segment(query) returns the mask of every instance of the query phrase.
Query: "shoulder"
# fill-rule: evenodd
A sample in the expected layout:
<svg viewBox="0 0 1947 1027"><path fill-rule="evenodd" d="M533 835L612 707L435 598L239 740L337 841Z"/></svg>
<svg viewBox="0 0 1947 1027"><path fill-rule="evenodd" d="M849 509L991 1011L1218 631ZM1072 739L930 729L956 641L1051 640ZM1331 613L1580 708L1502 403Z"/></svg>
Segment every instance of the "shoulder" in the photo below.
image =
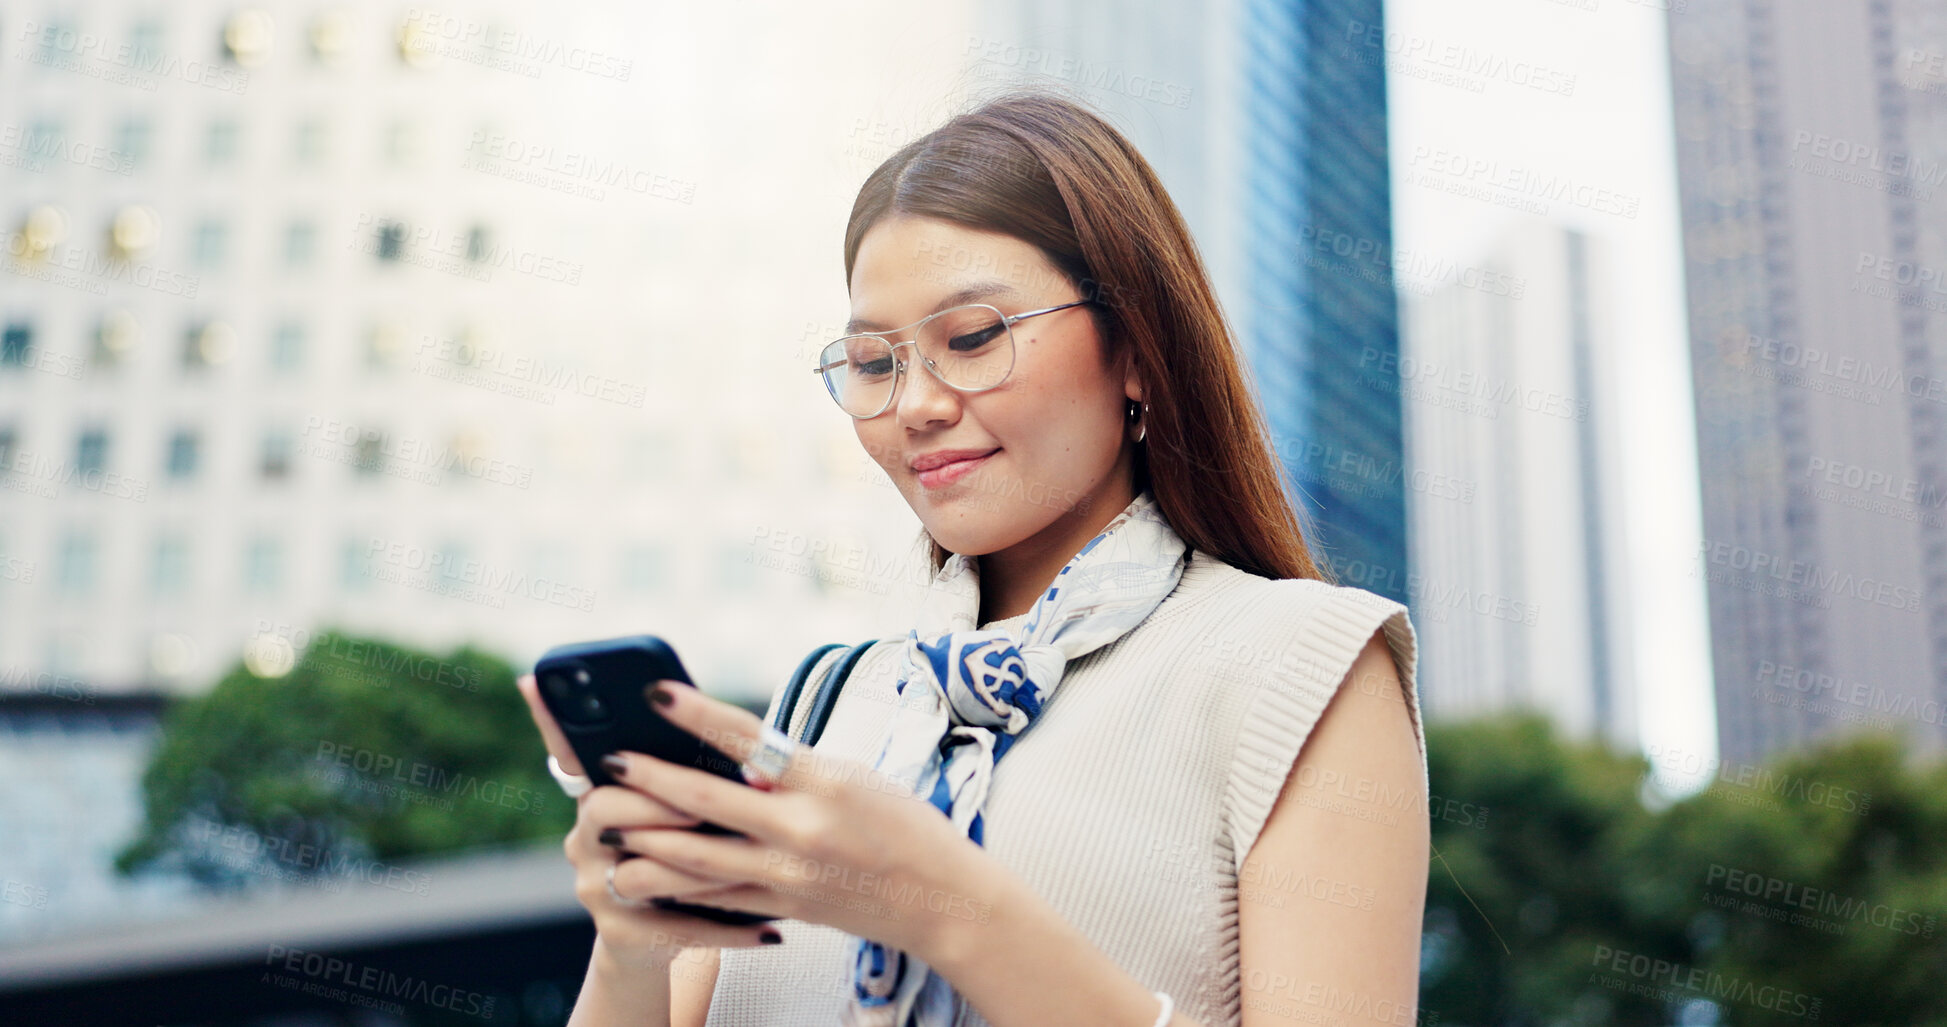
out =
<svg viewBox="0 0 1947 1027"><path fill-rule="evenodd" d="M1416 639L1407 606L1368 590L1314 579L1267 579L1244 571L1207 554L1196 553L1185 575L1185 584L1159 610L1159 622L1196 636L1194 650L1215 670L1319 686L1329 691L1337 686L1375 637L1381 639L1402 682L1411 682L1416 670Z"/></svg>
<svg viewBox="0 0 1947 1027"><path fill-rule="evenodd" d="M1223 564L1202 571L1209 594L1179 616L1198 634L1191 646L1197 678L1205 687L1229 693L1228 705L1243 711L1236 723L1224 797L1234 853L1241 859L1255 841L1329 708L1334 709L1332 733L1377 738L1406 726L1422 763L1417 776L1424 785L1424 740L1415 685L1417 644L1407 607L1368 590L1312 579L1266 579ZM1343 694L1356 694L1355 701L1334 703Z"/></svg>

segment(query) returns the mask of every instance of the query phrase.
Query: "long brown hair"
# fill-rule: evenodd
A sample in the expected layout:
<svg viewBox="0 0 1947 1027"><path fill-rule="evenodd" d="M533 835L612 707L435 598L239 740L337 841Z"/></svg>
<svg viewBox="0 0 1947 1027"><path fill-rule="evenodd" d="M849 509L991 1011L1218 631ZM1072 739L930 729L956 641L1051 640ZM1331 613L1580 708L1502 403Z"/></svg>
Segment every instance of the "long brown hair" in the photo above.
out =
<svg viewBox="0 0 1947 1027"><path fill-rule="evenodd" d="M1262 413L1248 388L1230 331L1185 222L1149 164L1118 131L1077 101L1042 91L1016 91L992 99L902 147L873 171L859 191L844 238L844 267L848 289L861 241L870 228L891 215L927 217L1015 237L1034 246L1079 291L1100 301L1091 305L1110 365L1123 370L1134 359L1147 405L1145 441L1135 453L1135 488L1150 487L1167 522L1189 545L1259 577L1332 580L1312 559L1299 518L1284 488L1284 470L1272 453ZM930 546L936 570L945 556L936 542Z"/></svg>

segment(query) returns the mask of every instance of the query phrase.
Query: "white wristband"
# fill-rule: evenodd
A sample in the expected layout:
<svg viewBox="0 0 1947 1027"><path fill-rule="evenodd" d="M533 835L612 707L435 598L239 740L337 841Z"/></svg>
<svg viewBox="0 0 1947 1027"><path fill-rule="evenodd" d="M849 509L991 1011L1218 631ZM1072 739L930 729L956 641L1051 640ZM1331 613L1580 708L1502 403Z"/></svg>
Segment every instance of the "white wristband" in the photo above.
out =
<svg viewBox="0 0 1947 1027"><path fill-rule="evenodd" d="M1165 1027L1173 1017L1173 998L1168 994L1160 991L1153 994L1161 1003L1161 1009L1153 1027Z"/></svg>

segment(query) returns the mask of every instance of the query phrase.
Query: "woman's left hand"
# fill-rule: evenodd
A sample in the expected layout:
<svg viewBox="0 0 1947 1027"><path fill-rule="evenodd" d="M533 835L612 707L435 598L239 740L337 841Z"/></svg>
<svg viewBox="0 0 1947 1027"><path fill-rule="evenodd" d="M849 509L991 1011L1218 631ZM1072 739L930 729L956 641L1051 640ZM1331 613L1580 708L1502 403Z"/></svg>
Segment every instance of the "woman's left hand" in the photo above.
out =
<svg viewBox="0 0 1947 1027"><path fill-rule="evenodd" d="M670 889L648 891L684 901L823 924L909 952L933 966L941 966L971 927L987 923L994 905L1017 885L1018 879L954 827L933 805L911 794L910 785L857 762L826 755L800 743L785 773L773 786L737 784L708 772L639 753L619 754L628 767L615 775L625 784L692 816L741 833L744 837L666 830L622 831L621 847L690 876L669 875ZM686 683L668 682L660 686L673 700L658 709L665 718L741 763L759 746L765 722L747 710L711 697ZM694 877L721 883L698 887Z"/></svg>

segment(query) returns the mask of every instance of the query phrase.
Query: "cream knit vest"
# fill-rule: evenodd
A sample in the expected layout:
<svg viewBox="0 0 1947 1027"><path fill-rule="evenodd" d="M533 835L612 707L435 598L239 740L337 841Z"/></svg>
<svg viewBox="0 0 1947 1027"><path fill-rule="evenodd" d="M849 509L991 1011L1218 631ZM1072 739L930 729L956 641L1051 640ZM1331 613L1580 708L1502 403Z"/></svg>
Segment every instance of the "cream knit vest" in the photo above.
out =
<svg viewBox="0 0 1947 1027"><path fill-rule="evenodd" d="M1274 581L1251 575L1200 551L1192 551L1180 583L1147 620L1119 640L1074 662L1043 713L998 766L984 815L987 848L1145 988L1171 993L1181 1011L1211 1027L1241 1023L1237 872L1267 818L1305 739L1368 640L1380 630L1394 656L1423 763L1421 806L1395 803L1400 816L1424 808L1424 738L1417 697L1415 636L1404 606L1364 590L1296 579ZM782 920L783 945L722 950L707 1027L833 1027L851 990L853 939L826 925ZM853 670L816 748L869 765L895 695L901 645L879 643ZM813 686L833 657L827 657L810 678L791 726L794 737L803 727ZM969 1007L960 1024L985 1027L987 1022ZM1026 614L987 625L1018 626ZM783 686L770 699L774 714Z"/></svg>

